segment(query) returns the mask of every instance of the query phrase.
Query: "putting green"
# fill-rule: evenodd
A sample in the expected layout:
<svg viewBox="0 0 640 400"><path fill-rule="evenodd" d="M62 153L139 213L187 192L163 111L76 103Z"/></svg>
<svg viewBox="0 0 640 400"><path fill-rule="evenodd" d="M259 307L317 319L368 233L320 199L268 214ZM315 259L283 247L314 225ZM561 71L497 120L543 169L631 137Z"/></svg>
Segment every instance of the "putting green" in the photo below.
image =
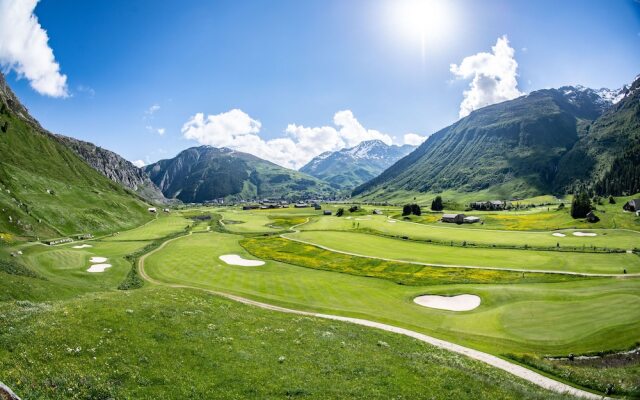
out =
<svg viewBox="0 0 640 400"><path fill-rule="evenodd" d="M358 220L334 217L324 217L316 218L308 224L303 225L298 229L305 230L354 230L354 222L360 230L369 229L386 235L397 236L407 236L412 239L429 240L440 242L448 242L453 241L458 244L462 242L475 243L487 245L499 245L539 247L555 248L559 243L561 247L579 248L595 246L600 248L619 249L632 249L640 246L640 232L627 230L605 229L585 230L598 234L594 237L577 237L572 234L576 231L582 232L586 229L570 230L561 230L567 237L556 237L552 235L552 231L533 232L529 231L505 231L467 227L444 223L426 224L407 222L400 220L392 224L386 216L367 216L367 219Z"/></svg>
<svg viewBox="0 0 640 400"><path fill-rule="evenodd" d="M637 341L640 330L640 280L603 278L551 284L486 285L442 285L426 287L409 287L383 280L304 268L272 261L257 269L226 265L217 258L221 255L234 253L246 258L252 258L238 243L240 236L216 233L196 234L173 241L146 258L145 271L151 278L164 282L218 290L296 309L323 312L369 319L404 327L472 347L498 354L513 352L558 353L578 353L630 347ZM480 296L483 302L476 310L465 312L452 312L425 308L413 303L413 298L426 293L449 295L468 293ZM579 310L608 310L603 313L575 312L577 306ZM526 324L521 324L525 318L533 318Z"/></svg>
<svg viewBox="0 0 640 400"><path fill-rule="evenodd" d="M620 253L591 253L521 250L482 248L454 247L395 239L368 234L351 232L302 231L284 236L327 247L331 249L360 255L416 262L439 264L505 268L590 273L621 274L625 268L628 273L640 273L640 257L634 254Z"/></svg>

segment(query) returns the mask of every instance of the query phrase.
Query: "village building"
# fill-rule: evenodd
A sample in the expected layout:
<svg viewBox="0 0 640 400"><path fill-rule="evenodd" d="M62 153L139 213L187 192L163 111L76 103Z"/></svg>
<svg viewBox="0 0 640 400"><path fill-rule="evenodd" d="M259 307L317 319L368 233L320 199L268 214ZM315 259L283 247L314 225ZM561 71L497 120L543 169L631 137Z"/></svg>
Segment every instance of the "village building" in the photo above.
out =
<svg viewBox="0 0 640 400"><path fill-rule="evenodd" d="M73 240L70 238L59 238L61 239L56 239L45 241L45 244L47 244L51 246L64 243L72 242Z"/></svg>
<svg viewBox="0 0 640 400"><path fill-rule="evenodd" d="M600 220L598 216L592 211L590 211L586 216L586 220L591 223L594 223L599 221Z"/></svg>
<svg viewBox="0 0 640 400"><path fill-rule="evenodd" d="M468 217L464 217L463 222L466 223L476 223L480 222L480 218L475 216L466 216Z"/></svg>
<svg viewBox="0 0 640 400"><path fill-rule="evenodd" d="M309 207L309 205L305 203L296 203L295 205L294 203L294 208L305 208Z"/></svg>
<svg viewBox="0 0 640 400"><path fill-rule="evenodd" d="M470 203L470 208L477 210L505 210L508 204L504 201L498 200L494 200L492 201L478 201Z"/></svg>
<svg viewBox="0 0 640 400"><path fill-rule="evenodd" d="M324 210L323 215L328 216L332 215L332 211L328 210Z"/></svg>
<svg viewBox="0 0 640 400"><path fill-rule="evenodd" d="M383 215L383 212L382 211L378 209L374 209L373 212L374 215Z"/></svg>
<svg viewBox="0 0 640 400"><path fill-rule="evenodd" d="M84 240L93 238L93 235L88 233L84 234L82 234L76 235L76 239L79 240Z"/></svg>
<svg viewBox="0 0 640 400"><path fill-rule="evenodd" d="M148 210L148 212L153 213L157 213L157 208L155 207L149 207Z"/></svg>
<svg viewBox="0 0 640 400"><path fill-rule="evenodd" d="M451 223L455 223L460 224L464 223L465 214L443 214L442 218L442 222Z"/></svg>
<svg viewBox="0 0 640 400"><path fill-rule="evenodd" d="M640 211L640 199L633 199L627 202L623 205L623 209L627 211Z"/></svg>

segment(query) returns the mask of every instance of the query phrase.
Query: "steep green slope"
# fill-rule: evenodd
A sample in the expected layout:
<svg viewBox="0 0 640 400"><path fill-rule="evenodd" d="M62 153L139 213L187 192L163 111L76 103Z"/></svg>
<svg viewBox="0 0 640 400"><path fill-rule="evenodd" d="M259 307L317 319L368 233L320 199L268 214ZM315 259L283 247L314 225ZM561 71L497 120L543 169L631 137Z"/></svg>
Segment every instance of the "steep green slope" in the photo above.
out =
<svg viewBox="0 0 640 400"><path fill-rule="evenodd" d="M450 126L434 134L414 152L402 159L379 176L355 189L354 194L379 199L391 198L396 191L421 192L438 192L449 191L466 192L485 191L507 197L516 196L528 197L556 191L558 187L555 181L560 162L586 132L588 125L599 116L609 104L592 89L565 87L558 89L540 90L513 100L493 105L477 110Z"/></svg>
<svg viewBox="0 0 640 400"><path fill-rule="evenodd" d="M96 234L133 227L142 223L150 218L145 205L136 195L98 173L69 149L60 143L31 117L8 87L0 74L0 233L34 237L54 237L86 232Z"/></svg>
<svg viewBox="0 0 640 400"><path fill-rule="evenodd" d="M592 188L599 194L625 195L640 192L640 75L626 91L625 97L607 111L589 127L587 134L579 140L570 152L564 157L559 166L558 183L561 187L572 188L578 185L585 185Z"/></svg>
<svg viewBox="0 0 640 400"><path fill-rule="evenodd" d="M388 145L379 140L372 140L363 142L354 147L332 152L324 153L316 157L300 169L300 172L306 173L330 183L334 187L340 189L351 189L374 178L401 158L405 156L416 148L407 144L403 146Z"/></svg>
<svg viewBox="0 0 640 400"><path fill-rule="evenodd" d="M146 167L151 179L162 191L167 198L176 198L187 203L198 203L222 198L245 199L267 198L292 200L316 197L325 197L331 195L333 190L326 183L308 175L282 167L249 154L222 148L216 148L209 146L201 146L184 150L172 159L159 161Z"/></svg>

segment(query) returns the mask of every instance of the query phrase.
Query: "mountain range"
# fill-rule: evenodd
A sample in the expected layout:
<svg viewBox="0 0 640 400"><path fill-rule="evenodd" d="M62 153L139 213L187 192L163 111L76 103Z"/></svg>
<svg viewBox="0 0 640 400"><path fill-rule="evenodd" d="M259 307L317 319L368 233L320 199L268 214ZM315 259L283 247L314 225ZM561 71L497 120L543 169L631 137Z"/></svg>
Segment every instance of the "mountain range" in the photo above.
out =
<svg viewBox="0 0 640 400"><path fill-rule="evenodd" d="M399 192L411 193L472 192L483 191L489 197L510 198L514 196L527 197L548 193L569 193L583 186L607 194L634 193L640 191L637 184L640 166L637 162L640 112L639 93L640 80L636 79L630 86L614 91L605 89L597 90L576 86L539 90L513 100L488 106L474 111L466 117L432 135L413 152L400 160L377 177L359 186L352 193L366 199L384 200L392 198Z"/></svg>
<svg viewBox="0 0 640 400"><path fill-rule="evenodd" d="M300 172L306 173L327 182L336 189L351 189L374 178L401 158L405 156L415 149L415 146L406 145L402 146L388 145L379 140L372 140L362 142L356 146L332 152L325 152L314 158L300 169Z"/></svg>
<svg viewBox="0 0 640 400"><path fill-rule="evenodd" d="M159 161L144 168L151 179L162 191L167 198L176 198L186 203L198 203L218 199L247 200L262 198L294 200L331 196L334 191L327 183L311 176L297 171L290 170L252 155L225 148L217 148L209 146L201 146L187 149L181 152L175 158Z"/></svg>

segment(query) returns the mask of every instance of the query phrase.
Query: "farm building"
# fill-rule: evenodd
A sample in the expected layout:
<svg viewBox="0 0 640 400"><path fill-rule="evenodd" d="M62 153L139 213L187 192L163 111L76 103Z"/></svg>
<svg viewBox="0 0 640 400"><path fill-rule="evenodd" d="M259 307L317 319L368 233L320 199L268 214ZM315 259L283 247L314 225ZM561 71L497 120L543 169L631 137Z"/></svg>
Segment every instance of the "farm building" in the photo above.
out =
<svg viewBox="0 0 640 400"><path fill-rule="evenodd" d="M465 216L464 214L443 214L442 218L442 222L463 224L462 223L464 222Z"/></svg>
<svg viewBox="0 0 640 400"><path fill-rule="evenodd" d="M323 215L328 215L328 216L332 215L332 211L328 210L325 210L323 213Z"/></svg>
<svg viewBox="0 0 640 400"><path fill-rule="evenodd" d="M148 210L148 212L152 213L156 213L157 212L157 208L155 207L149 207Z"/></svg>
<svg viewBox="0 0 640 400"><path fill-rule="evenodd" d="M599 217L592 211L590 211L586 216L586 220L589 222L594 223L599 221Z"/></svg>
<svg viewBox="0 0 640 400"><path fill-rule="evenodd" d="M314 204L314 209L317 210L321 210L322 208L320 204Z"/></svg>
<svg viewBox="0 0 640 400"><path fill-rule="evenodd" d="M45 244L47 244L51 246L54 245L65 243L72 242L72 239L70 238L59 238L61 239L56 239L45 241Z"/></svg>
<svg viewBox="0 0 640 400"><path fill-rule="evenodd" d="M84 240L93 238L93 235L88 233L84 234L82 234L76 235L76 239L79 240Z"/></svg>
<svg viewBox="0 0 640 400"><path fill-rule="evenodd" d="M250 210L257 209L260 207L256 205L245 205L241 208L244 210Z"/></svg>
<svg viewBox="0 0 640 400"><path fill-rule="evenodd" d="M168 208L164 208L163 211L163 212L168 213L170 213L170 210Z"/></svg>
<svg viewBox="0 0 640 400"><path fill-rule="evenodd" d="M480 218L475 216L467 216L469 217L465 217L463 220L464 223L475 223L480 222Z"/></svg>
<svg viewBox="0 0 640 400"><path fill-rule="evenodd" d="M309 205L304 203L296 203L295 205L294 203L294 208L305 208L309 207Z"/></svg>
<svg viewBox="0 0 640 400"><path fill-rule="evenodd" d="M378 209L374 209L373 212L374 215L383 215L383 212L382 211Z"/></svg>
<svg viewBox="0 0 640 400"><path fill-rule="evenodd" d="M633 199L627 202L623 205L623 209L627 211L640 211L640 199Z"/></svg>

